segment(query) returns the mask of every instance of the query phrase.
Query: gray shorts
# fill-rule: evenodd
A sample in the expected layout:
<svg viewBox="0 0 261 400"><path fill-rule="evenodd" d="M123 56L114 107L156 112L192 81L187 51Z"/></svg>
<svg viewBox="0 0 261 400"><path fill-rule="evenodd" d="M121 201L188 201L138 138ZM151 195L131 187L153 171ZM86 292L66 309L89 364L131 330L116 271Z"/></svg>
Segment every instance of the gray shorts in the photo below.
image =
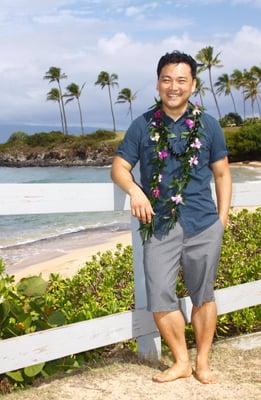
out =
<svg viewBox="0 0 261 400"><path fill-rule="evenodd" d="M172 230L167 235L160 237L154 235L144 243L144 267L147 298L147 310L152 312L161 311L171 311L179 309L179 303L176 293L176 282L180 266L182 266L185 284L192 302L195 306L199 307L205 302L210 301L214 301L214 284L219 260L224 228L219 218L216 222L206 229L193 237L184 237L184 233L181 226L178 222Z"/></svg>

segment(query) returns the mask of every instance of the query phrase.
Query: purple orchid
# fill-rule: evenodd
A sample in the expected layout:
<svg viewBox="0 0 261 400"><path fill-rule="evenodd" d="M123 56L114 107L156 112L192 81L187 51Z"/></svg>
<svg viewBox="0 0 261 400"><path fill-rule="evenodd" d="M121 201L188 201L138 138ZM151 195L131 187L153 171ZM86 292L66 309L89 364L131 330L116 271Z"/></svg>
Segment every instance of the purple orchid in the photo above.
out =
<svg viewBox="0 0 261 400"><path fill-rule="evenodd" d="M183 199L181 195L182 194L177 194L176 196L172 196L171 199L174 203L178 205L178 204L182 203Z"/></svg>
<svg viewBox="0 0 261 400"><path fill-rule="evenodd" d="M193 120L188 118L185 120L185 123L189 129L192 129L193 128L195 124Z"/></svg>
<svg viewBox="0 0 261 400"><path fill-rule="evenodd" d="M194 155L194 156L190 158L189 162L190 166L197 165L199 161L198 162L198 157Z"/></svg>
<svg viewBox="0 0 261 400"><path fill-rule="evenodd" d="M200 149L202 145L202 144L198 138L196 138L194 142L189 146L193 148Z"/></svg>
<svg viewBox="0 0 261 400"><path fill-rule="evenodd" d="M160 194L160 190L157 186L156 188L152 189L152 193L153 197L158 198L159 198Z"/></svg>
<svg viewBox="0 0 261 400"><path fill-rule="evenodd" d="M162 160L166 158L166 156L167 158L169 154L168 151L164 150L162 150L158 152L160 160L161 159Z"/></svg>
<svg viewBox="0 0 261 400"><path fill-rule="evenodd" d="M162 114L161 110L156 110L153 115L155 115L153 116L157 119L160 119L162 115Z"/></svg>

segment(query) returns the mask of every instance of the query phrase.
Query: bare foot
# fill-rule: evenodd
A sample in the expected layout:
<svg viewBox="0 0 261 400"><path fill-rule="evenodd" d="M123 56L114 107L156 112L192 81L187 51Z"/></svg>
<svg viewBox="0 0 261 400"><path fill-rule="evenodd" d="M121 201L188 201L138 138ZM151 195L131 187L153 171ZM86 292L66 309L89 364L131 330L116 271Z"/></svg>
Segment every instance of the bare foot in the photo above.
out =
<svg viewBox="0 0 261 400"><path fill-rule="evenodd" d="M197 380L204 384L214 384L218 382L217 378L216 377L211 370L208 367L204 369L197 369L194 371L194 375Z"/></svg>
<svg viewBox="0 0 261 400"><path fill-rule="evenodd" d="M153 376L152 381L160 383L173 381L180 378L186 378L192 375L192 369L190 363L178 363L180 364L176 363L171 367L162 372L158 373L157 374Z"/></svg>

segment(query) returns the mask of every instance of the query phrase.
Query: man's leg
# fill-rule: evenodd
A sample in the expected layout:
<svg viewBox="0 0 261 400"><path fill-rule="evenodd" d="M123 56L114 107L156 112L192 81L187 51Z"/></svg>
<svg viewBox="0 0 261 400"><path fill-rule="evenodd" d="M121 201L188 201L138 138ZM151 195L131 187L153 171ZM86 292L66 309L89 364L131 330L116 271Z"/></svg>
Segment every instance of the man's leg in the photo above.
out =
<svg viewBox="0 0 261 400"><path fill-rule="evenodd" d="M216 379L210 370L208 364L208 356L211 346L216 325L216 318L217 316L216 305L214 301L214 285L221 247L224 228L219 219L212 225L204 231L197 235L184 240L184 245L182 255L182 260L184 279L190 295L193 304L192 317L192 323L195 333L197 347L196 370L196 377L203 383L215 383Z"/></svg>
<svg viewBox="0 0 261 400"><path fill-rule="evenodd" d="M185 330L185 322L182 314L178 309L177 311L163 312L153 312L154 319L162 337L164 338L169 347L171 351L175 361L173 366L162 372L156 374L153 378L154 381L159 382L166 382L181 378L189 377L192 373L192 370L187 349L184 332Z"/></svg>
<svg viewBox="0 0 261 400"><path fill-rule="evenodd" d="M192 313L192 324L195 334L197 350L196 363L196 377L203 383L213 383L217 382L217 380L211 371L209 367L208 361L208 357L211 347L216 326L217 313L215 301L211 301L209 302L205 302L201 307L197 307L193 306Z"/></svg>
<svg viewBox="0 0 261 400"><path fill-rule="evenodd" d="M185 325L183 316L179 310L179 306L178 299L176 295L176 281L180 265L180 260L183 244L183 230L178 222L174 229L170 230L169 234L163 238L156 235L144 243L144 266L147 300L147 310L153 312L154 319L161 335L169 346L175 360L175 362L171 368L154 376L153 380L159 382L164 382L191 375L192 369L190 364L184 335Z"/></svg>

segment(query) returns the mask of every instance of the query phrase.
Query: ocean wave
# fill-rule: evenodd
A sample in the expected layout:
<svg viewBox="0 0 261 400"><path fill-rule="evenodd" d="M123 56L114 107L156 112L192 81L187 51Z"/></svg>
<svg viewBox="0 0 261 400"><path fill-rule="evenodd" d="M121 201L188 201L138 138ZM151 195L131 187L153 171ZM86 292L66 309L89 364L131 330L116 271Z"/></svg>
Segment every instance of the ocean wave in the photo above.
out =
<svg viewBox="0 0 261 400"><path fill-rule="evenodd" d="M57 233L49 234L48 236L40 237L32 239L31 238L17 241L17 243L3 246L0 246L0 250L14 249L19 247L48 241L61 238L72 235L85 233L90 232L95 232L99 231L104 232L112 232L124 230L130 230L130 223L125 223L115 220L108 223L104 223L98 222L94 224L87 226L88 227L80 226L71 228L67 228Z"/></svg>

